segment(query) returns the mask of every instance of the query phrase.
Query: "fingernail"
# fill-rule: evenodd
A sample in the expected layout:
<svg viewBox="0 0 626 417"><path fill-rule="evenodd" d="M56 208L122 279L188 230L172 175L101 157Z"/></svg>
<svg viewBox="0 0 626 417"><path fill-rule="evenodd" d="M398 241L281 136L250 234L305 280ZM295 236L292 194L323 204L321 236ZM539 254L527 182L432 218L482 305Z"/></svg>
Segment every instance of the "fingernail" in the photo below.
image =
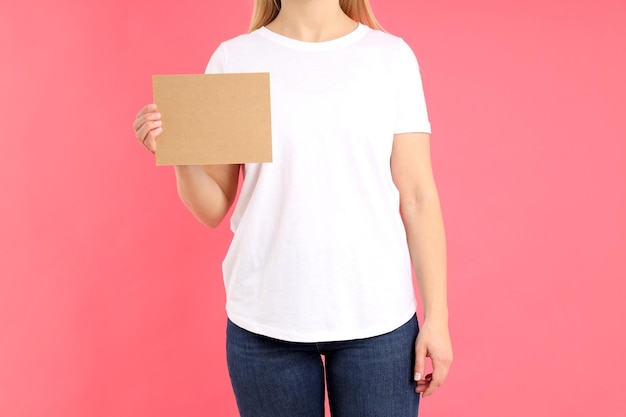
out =
<svg viewBox="0 0 626 417"><path fill-rule="evenodd" d="M419 381L421 378L421 373L417 372L414 375L414 379L415 381Z"/></svg>

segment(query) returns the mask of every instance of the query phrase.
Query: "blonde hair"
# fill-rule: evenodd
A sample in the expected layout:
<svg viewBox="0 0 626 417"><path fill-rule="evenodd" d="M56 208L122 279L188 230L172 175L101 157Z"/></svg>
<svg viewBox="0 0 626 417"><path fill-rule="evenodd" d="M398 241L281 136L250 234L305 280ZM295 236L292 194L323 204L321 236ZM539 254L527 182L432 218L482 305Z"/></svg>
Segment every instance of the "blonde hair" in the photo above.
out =
<svg viewBox="0 0 626 417"><path fill-rule="evenodd" d="M339 0L340 6L346 15L356 21L378 30L383 30L382 26L379 24L374 15L368 0ZM281 0L254 0L254 6L252 18L249 31L251 32L268 24L276 18L280 10L281 4Z"/></svg>

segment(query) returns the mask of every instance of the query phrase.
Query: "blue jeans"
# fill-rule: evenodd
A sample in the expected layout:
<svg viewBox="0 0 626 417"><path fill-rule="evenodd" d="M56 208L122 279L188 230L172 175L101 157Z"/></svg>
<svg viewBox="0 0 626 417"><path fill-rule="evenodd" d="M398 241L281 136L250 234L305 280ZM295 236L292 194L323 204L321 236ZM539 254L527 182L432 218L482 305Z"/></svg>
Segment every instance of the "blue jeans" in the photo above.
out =
<svg viewBox="0 0 626 417"><path fill-rule="evenodd" d="M330 408L332 417L417 417L420 396L414 390L416 385L413 379L414 345L419 329L417 319L414 315L407 323L393 331L379 336L346 341L315 343L297 343L283 341L252 333L237 326L229 320L227 326L227 356L228 368L239 411L241 417L324 417L325 383L327 387Z"/></svg>

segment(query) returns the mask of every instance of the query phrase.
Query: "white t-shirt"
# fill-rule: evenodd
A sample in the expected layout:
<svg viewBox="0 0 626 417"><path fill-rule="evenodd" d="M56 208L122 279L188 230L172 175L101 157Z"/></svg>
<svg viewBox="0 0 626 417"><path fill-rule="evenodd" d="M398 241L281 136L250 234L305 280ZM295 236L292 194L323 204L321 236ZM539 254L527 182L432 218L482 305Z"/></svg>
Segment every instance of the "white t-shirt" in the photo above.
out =
<svg viewBox="0 0 626 417"><path fill-rule="evenodd" d="M305 342L335 341L369 337L392 331L410 319L416 308L406 234L399 212L399 193L392 180L390 162L394 133L431 132L417 60L410 47L401 38L360 25L356 30L340 38L323 42L304 42L282 36L264 27L222 43L211 58L205 73L270 72L273 163L245 163L245 178L231 221L233 240L223 264L227 315L237 325L252 332L288 341Z"/></svg>

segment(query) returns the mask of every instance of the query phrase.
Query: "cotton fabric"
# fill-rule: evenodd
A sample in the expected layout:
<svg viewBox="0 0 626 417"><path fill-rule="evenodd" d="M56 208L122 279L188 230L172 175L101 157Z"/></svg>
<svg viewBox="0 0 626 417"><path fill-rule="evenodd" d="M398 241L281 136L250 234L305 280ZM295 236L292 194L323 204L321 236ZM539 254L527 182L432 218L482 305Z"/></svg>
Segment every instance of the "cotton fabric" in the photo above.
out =
<svg viewBox="0 0 626 417"><path fill-rule="evenodd" d="M251 332L287 341L302 342L338 341L370 337L392 331L410 319L416 308L405 230L399 212L399 194L392 180L390 162L394 133L431 132L417 59L405 40L360 24L356 30L340 38L324 42L304 42L282 36L264 27L224 42L214 51L205 73L270 72L273 163L245 163L245 179L230 222L234 236L223 264L227 316L238 326Z"/></svg>

